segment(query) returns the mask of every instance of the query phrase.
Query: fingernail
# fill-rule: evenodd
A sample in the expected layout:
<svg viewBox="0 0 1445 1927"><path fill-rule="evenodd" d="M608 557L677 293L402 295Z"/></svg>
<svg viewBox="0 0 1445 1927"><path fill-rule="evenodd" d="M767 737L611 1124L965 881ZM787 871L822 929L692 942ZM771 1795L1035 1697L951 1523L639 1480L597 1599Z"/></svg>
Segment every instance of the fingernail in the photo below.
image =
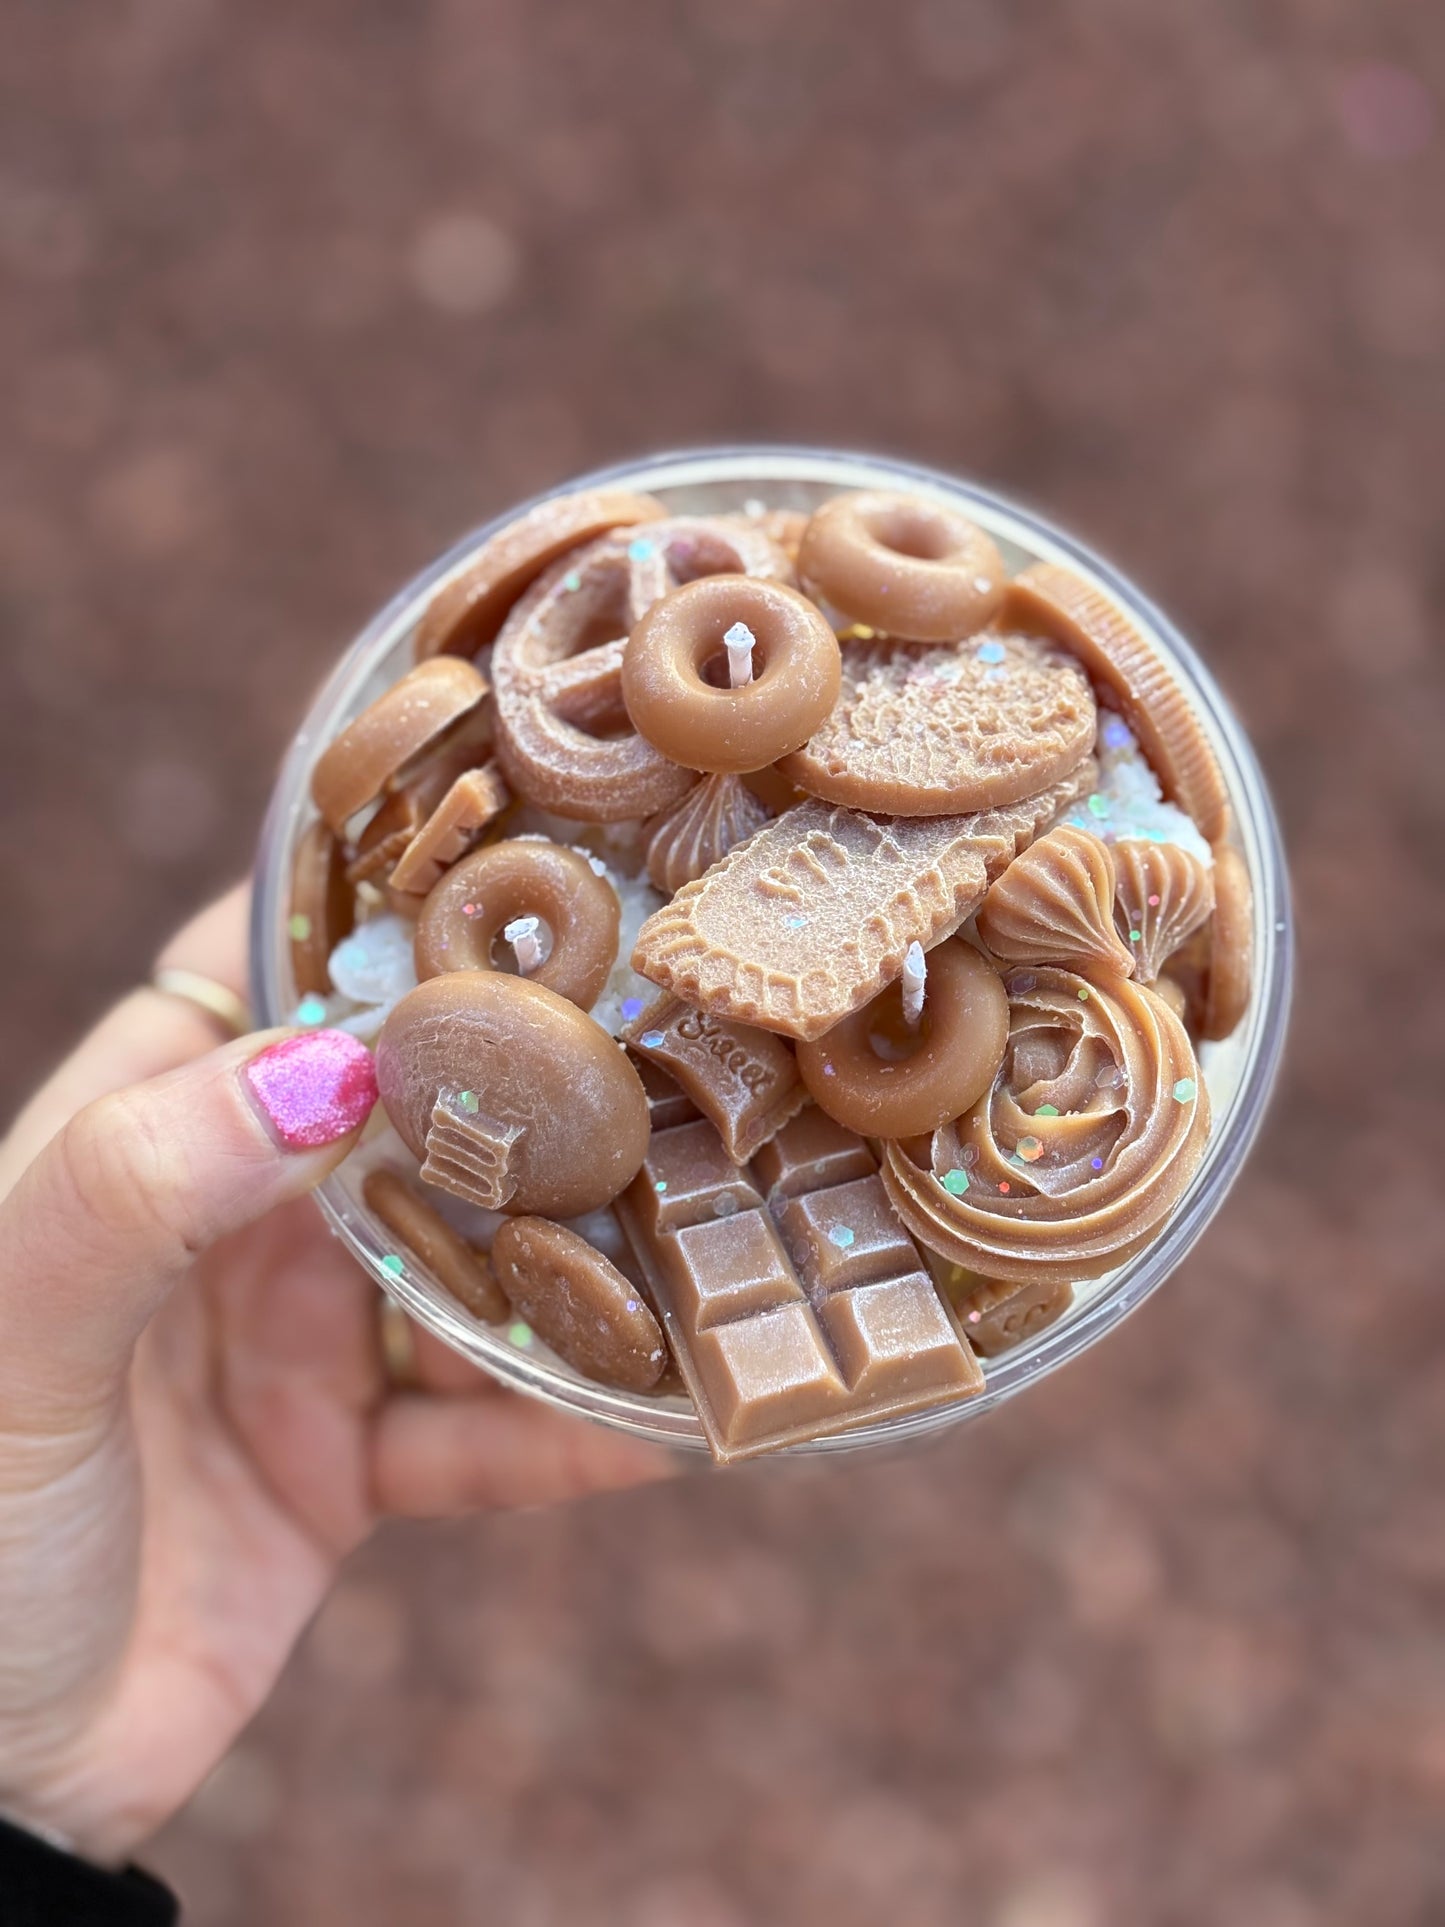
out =
<svg viewBox="0 0 1445 1927"><path fill-rule="evenodd" d="M288 1149L316 1148L331 1144L358 1128L369 1116L379 1092L371 1053L359 1040L340 1030L325 1029L292 1036L268 1047L245 1066L242 1074L280 1143Z"/></svg>

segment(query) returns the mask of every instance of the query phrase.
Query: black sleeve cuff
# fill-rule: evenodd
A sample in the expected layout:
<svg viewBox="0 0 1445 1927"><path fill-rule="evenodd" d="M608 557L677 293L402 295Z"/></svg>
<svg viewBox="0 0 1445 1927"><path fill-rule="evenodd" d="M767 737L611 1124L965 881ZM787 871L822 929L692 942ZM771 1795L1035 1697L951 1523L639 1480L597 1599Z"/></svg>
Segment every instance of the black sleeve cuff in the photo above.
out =
<svg viewBox="0 0 1445 1927"><path fill-rule="evenodd" d="M38 1836L0 1819L0 1922L5 1927L173 1927L179 1917L177 1904L170 1892L136 1868L110 1872L52 1846Z"/></svg>

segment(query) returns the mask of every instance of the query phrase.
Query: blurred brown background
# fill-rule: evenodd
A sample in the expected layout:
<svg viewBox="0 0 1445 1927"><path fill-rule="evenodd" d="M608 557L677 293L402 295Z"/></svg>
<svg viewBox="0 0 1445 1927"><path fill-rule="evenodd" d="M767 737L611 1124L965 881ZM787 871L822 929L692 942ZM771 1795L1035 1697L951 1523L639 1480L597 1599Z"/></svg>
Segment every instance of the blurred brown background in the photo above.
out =
<svg viewBox="0 0 1445 1927"><path fill-rule="evenodd" d="M720 1477L563 1514L386 1532L353 1566L257 1726L154 1853L201 1927L448 1927L456 1921L643 1926L1298 1927L1445 1920L1445 1211L1441 1173L1442 606L1445 601L1445 16L1416 0L614 0L10 0L1 59L0 559L5 813L4 1092L12 1105L85 1020L139 975L181 912L247 863L274 765L312 687L368 611L464 527L572 470L652 446L750 436L876 446L973 472L1044 507L1133 571L1197 636L1254 731L1292 846L1302 944L1297 1018L1283 1087L1249 1172L1186 1271L1121 1336L991 1423L900 1461Z"/></svg>

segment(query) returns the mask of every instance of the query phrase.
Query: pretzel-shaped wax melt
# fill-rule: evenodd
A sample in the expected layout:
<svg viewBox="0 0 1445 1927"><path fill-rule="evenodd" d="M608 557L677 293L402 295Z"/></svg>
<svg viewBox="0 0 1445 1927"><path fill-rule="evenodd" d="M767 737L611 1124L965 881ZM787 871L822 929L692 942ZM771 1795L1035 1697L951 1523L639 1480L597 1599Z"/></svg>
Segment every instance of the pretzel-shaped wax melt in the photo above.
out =
<svg viewBox="0 0 1445 1927"><path fill-rule="evenodd" d="M952 508L911 494L871 491L841 496L823 505L812 517L801 543L797 566L804 583L846 615L897 638L921 642L954 642L985 626L997 610L1006 588L1003 561L991 537Z"/></svg>
<svg viewBox="0 0 1445 1927"><path fill-rule="evenodd" d="M604 538L574 558L566 557L538 580L508 616L493 653L498 757L510 786L530 803L566 817L605 822L649 815L678 801L698 778L668 759L634 730L622 702L621 677L625 639L640 613L635 597L635 562L622 538Z"/></svg>
<svg viewBox="0 0 1445 1927"><path fill-rule="evenodd" d="M615 891L580 854L557 845L528 838L491 844L448 870L427 896L416 925L415 953L419 981L457 970L488 971L496 969L492 953L495 942L512 922L533 915L546 923L551 939L550 952L528 978L586 1011L598 999L617 956L621 908Z"/></svg>
<svg viewBox="0 0 1445 1927"><path fill-rule="evenodd" d="M921 1167L910 1147L894 1141L884 1149L883 1179L894 1207L907 1227L935 1252L988 1277L1024 1284L1073 1281L1109 1272L1151 1239L1178 1201L1202 1158L1209 1127L1208 1099L1186 1031L1161 998L1123 978L1096 983L1066 969L1015 970L1004 980L1011 1007L1009 1044L994 1091L971 1112L935 1131Z"/></svg>
<svg viewBox="0 0 1445 1927"><path fill-rule="evenodd" d="M623 658L622 691L629 715L640 734L678 764L716 774L756 771L803 744L833 708L840 687L841 661L837 640L827 619L807 598L780 583L733 575L710 575L684 585L655 603L632 631ZM744 680L730 687L726 670L712 683L706 672L725 660L737 636L748 655Z"/></svg>
<svg viewBox="0 0 1445 1927"><path fill-rule="evenodd" d="M317 760L312 777L312 796L323 817L339 835L351 817L403 777L425 752L442 741L488 695L488 683L473 665L448 656L420 664L385 691L341 732Z"/></svg>
<svg viewBox="0 0 1445 1927"><path fill-rule="evenodd" d="M459 575L437 592L422 615L413 647L418 661L440 653L471 655L494 639L511 605L538 575L564 554L614 528L654 521L663 515L662 505L651 497L618 490L595 490L553 498L539 503L486 539Z"/></svg>
<svg viewBox="0 0 1445 1927"><path fill-rule="evenodd" d="M798 1069L810 1094L821 1109L846 1127L868 1137L906 1138L932 1131L968 1109L987 1091L1002 1060L1008 1035L1008 1000L996 970L969 944L950 939L927 954L926 992L919 1022L911 1028L904 1017L899 987L896 983L815 1041L797 1044Z"/></svg>

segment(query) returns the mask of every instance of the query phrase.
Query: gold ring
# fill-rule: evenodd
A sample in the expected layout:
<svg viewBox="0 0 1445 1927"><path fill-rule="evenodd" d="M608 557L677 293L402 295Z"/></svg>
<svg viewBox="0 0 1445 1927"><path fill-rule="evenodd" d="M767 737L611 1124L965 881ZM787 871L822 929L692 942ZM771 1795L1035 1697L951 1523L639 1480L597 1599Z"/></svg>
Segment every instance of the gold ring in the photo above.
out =
<svg viewBox="0 0 1445 1927"><path fill-rule="evenodd" d="M159 966L150 978L151 988L161 994L187 1002L220 1025L228 1037L236 1038L246 1035L252 1028L251 1012L245 999L227 986L207 976L183 968Z"/></svg>
<svg viewBox="0 0 1445 1927"><path fill-rule="evenodd" d="M378 1304L378 1335L385 1379L390 1386L397 1388L412 1388L418 1384L415 1338L411 1321L402 1307L383 1293Z"/></svg>

